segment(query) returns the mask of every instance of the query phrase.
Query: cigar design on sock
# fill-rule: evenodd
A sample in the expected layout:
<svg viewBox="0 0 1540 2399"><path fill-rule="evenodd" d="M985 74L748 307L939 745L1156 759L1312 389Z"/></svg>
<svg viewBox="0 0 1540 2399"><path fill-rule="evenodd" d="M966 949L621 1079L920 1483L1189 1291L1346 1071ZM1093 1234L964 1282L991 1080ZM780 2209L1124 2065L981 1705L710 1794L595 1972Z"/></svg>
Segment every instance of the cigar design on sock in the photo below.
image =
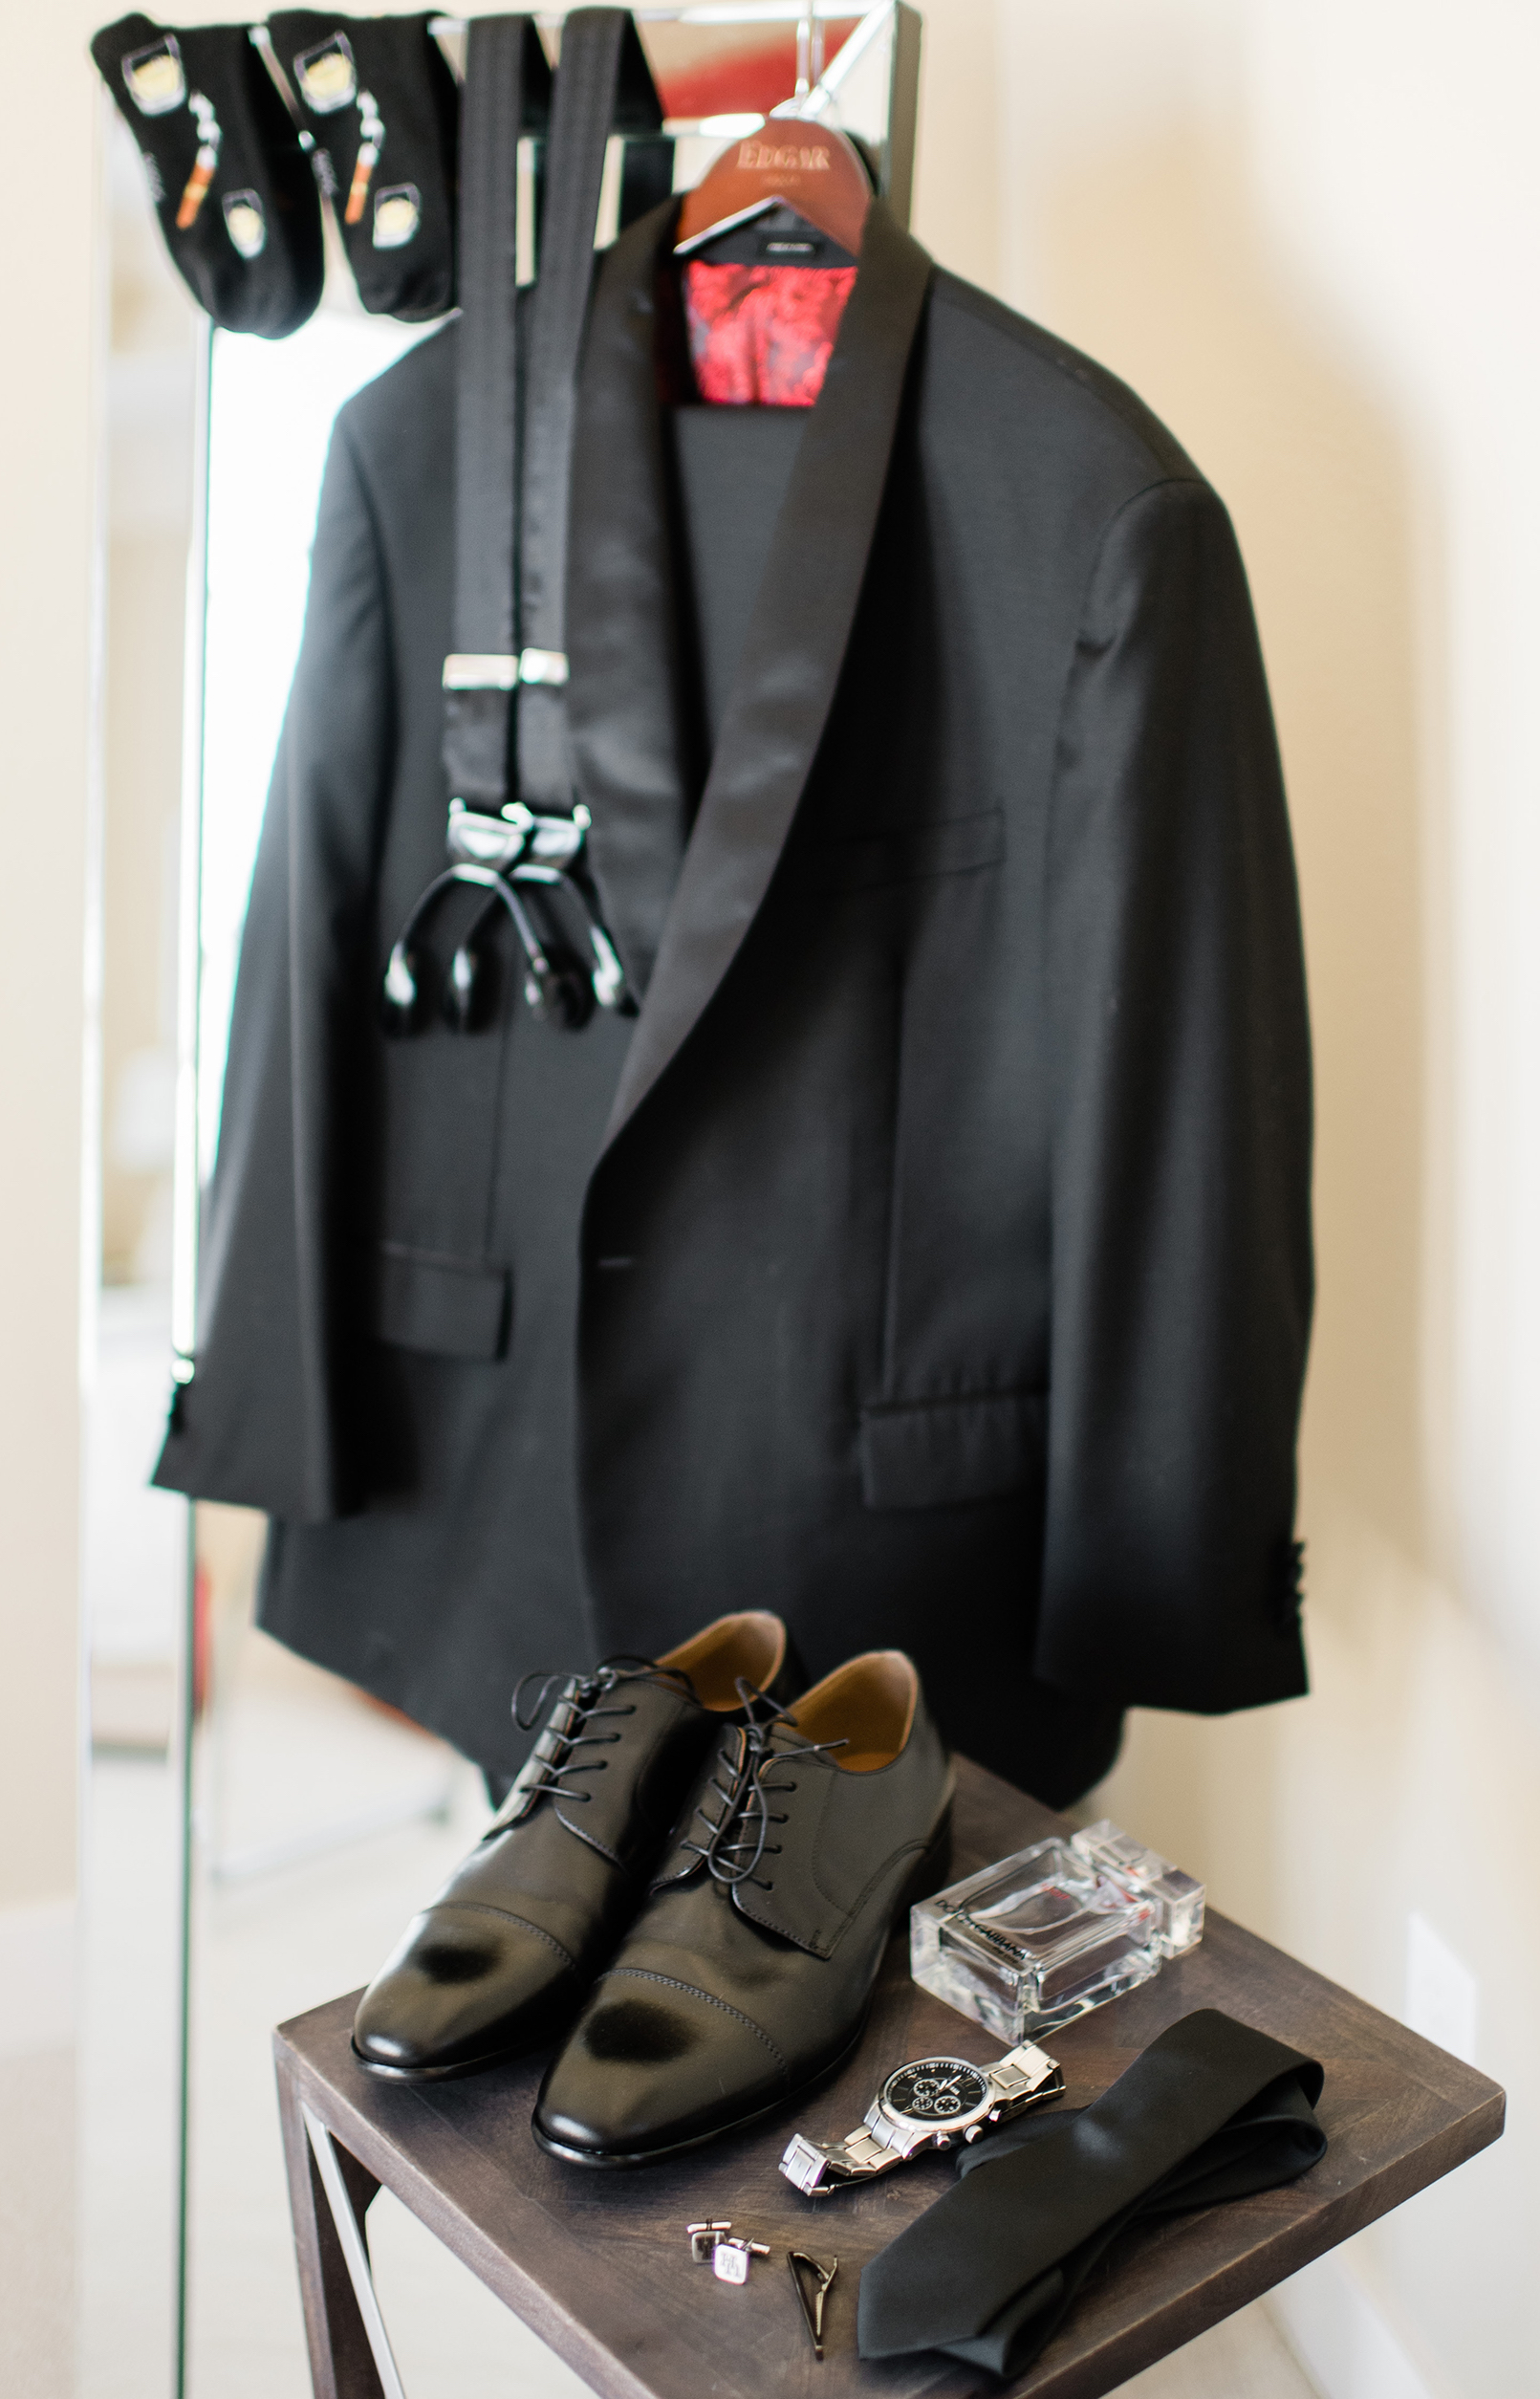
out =
<svg viewBox="0 0 1540 2399"><path fill-rule="evenodd" d="M338 31L325 40L294 55L293 61L293 76L303 101L317 116L330 116L349 105L358 96L356 58L346 33ZM329 200L336 201L338 189L336 168L328 148L315 144L314 136L303 132L300 138L310 150L317 185Z"/></svg>
<svg viewBox="0 0 1540 2399"><path fill-rule="evenodd" d="M175 221L177 229L185 230L194 226L214 177L223 135L214 105L202 92L188 89L180 45L174 33L130 54L121 63L122 80L137 108L147 117L165 116L186 104L198 127L199 141L193 165L183 191ZM256 253L245 250L232 229L231 237L244 256Z"/></svg>
<svg viewBox="0 0 1540 2399"><path fill-rule="evenodd" d="M306 321L319 299L325 269L320 197L289 107L247 23L170 29L135 11L93 35L90 53L137 141L170 260L200 306L222 328L280 338ZM343 75L352 76L351 58L342 60ZM311 39L330 29L322 19Z"/></svg>
<svg viewBox="0 0 1540 2399"><path fill-rule="evenodd" d="M427 13L341 17L309 8L274 10L268 19L269 38L293 97L295 119L303 126L317 187L329 201L364 309L410 322L428 321L453 306L459 94Z"/></svg>
<svg viewBox="0 0 1540 2399"><path fill-rule="evenodd" d="M356 57L347 34L339 30L326 39L297 54L293 60L295 80L305 103L317 115L332 115L357 101L360 137L342 221L350 227L363 221L370 183L384 142L385 128L373 92L359 87ZM324 188L336 188L335 170L328 158ZM411 236L398 232L380 247L392 247Z"/></svg>
<svg viewBox="0 0 1540 2399"><path fill-rule="evenodd" d="M343 221L350 226L360 222L364 213L370 181L384 142L385 128L373 95L366 90L358 94L360 139Z"/></svg>
<svg viewBox="0 0 1540 2399"><path fill-rule="evenodd" d="M192 169L183 192L175 222L178 230L186 230L195 223L214 176L222 139L222 130L212 103L201 92L191 91L186 102L199 129L199 145Z"/></svg>

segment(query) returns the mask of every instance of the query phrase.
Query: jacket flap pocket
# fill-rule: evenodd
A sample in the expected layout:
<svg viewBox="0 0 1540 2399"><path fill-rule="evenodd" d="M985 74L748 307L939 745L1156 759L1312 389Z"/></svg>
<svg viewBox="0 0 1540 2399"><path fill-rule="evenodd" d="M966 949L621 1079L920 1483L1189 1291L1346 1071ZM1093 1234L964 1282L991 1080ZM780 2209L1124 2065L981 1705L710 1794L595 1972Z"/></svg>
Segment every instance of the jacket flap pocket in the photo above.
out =
<svg viewBox="0 0 1540 2399"><path fill-rule="evenodd" d="M1004 812L995 809L934 823L902 827L818 843L804 854L803 872L815 883L835 890L855 890L972 871L998 862L1006 854Z"/></svg>
<svg viewBox="0 0 1540 2399"><path fill-rule="evenodd" d="M925 1403L878 1405L862 1411L860 1440L863 1500L869 1510L898 1510L936 1506L1000 1495L1035 1485L1042 1476L1047 1402L1042 1392L1004 1392Z"/></svg>
<svg viewBox="0 0 1540 2399"><path fill-rule="evenodd" d="M403 1348L460 1358L490 1361L501 1355L507 1341L510 1290L510 1270L494 1264L416 1250L394 1242L380 1244L376 1330L381 1340Z"/></svg>

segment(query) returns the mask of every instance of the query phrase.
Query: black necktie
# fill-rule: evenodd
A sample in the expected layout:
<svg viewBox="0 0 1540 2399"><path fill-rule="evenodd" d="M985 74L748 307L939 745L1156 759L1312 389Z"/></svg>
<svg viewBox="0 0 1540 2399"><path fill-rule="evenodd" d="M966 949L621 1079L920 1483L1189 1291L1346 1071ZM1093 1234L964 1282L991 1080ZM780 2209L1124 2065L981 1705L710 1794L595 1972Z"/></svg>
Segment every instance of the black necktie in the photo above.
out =
<svg viewBox="0 0 1540 2399"><path fill-rule="evenodd" d="M858 2299L859 2353L873 2360L933 2347L1003 2375L1021 2372L1058 2327L1088 2270L1120 2230L1137 2217L1178 2214L1291 2181L1320 2159L1327 2140L1312 2111L1324 2079L1318 2062L1213 2009L1191 2014L1160 2035L1099 2099L1083 2110L1028 2118L961 2157L962 2182L866 2266Z"/></svg>

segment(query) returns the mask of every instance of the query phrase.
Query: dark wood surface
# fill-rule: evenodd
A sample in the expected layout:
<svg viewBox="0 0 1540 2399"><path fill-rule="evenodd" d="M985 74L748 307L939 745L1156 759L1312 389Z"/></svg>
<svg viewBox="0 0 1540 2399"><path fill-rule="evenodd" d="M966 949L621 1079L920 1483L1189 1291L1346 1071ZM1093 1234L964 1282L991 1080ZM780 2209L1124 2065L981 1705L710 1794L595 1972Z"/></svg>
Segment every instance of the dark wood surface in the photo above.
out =
<svg viewBox="0 0 1540 2399"><path fill-rule="evenodd" d="M537 2057L466 2081L413 2086L383 2085L358 2069L348 2042L356 1994L293 2020L274 2035L316 2388L322 2399L370 2399L378 2389L298 2123L302 2098L361 2168L358 2190L383 2183L605 2399L758 2399L769 2389L818 2399L952 2399L1007 2386L936 2354L869 2366L856 2357L856 2301L861 2265L952 2185L945 2158L922 2158L866 2188L816 2201L802 2198L776 2171L791 2130L834 2138L857 2126L882 2078L906 2058L941 2050L987 2062L1002 2045L908 1980L906 1930L892 1946L859 2056L832 2084L760 2127L647 2170L601 2172L560 2164L536 2148L528 2122L545 2060ZM1167 2025L1197 2007L1216 2006L1321 2060L1327 2079L1318 2112L1331 2139L1324 2161L1293 2186L1123 2235L1092 2279L1059 2334L1010 2392L1037 2399L1096 2399L1455 2168L1500 2135L1505 2100L1494 2083L1212 1910L1202 1947L1141 1987L1045 2039L1066 2071L1069 2105L1091 2101ZM1062 1826L1048 1811L968 1762L960 1760L954 1879ZM684 2224L718 2217L772 2247L744 2288L729 2288L689 2258ZM789 2246L841 2262L826 2309L826 2362L814 2361L785 2261Z"/></svg>

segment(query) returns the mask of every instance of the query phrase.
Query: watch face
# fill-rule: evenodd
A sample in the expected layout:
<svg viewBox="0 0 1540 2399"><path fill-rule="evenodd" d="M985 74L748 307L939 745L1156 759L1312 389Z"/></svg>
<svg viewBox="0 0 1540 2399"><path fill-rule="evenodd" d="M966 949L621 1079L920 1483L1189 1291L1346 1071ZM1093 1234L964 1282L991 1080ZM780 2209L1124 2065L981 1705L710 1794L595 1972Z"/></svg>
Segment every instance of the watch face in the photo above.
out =
<svg viewBox="0 0 1540 2399"><path fill-rule="evenodd" d="M974 2065L955 2058L940 2057L914 2061L899 2069L884 2084L881 2096L882 2105L893 2114L928 2126L944 2126L983 2107L988 2099L988 2086L984 2075Z"/></svg>

